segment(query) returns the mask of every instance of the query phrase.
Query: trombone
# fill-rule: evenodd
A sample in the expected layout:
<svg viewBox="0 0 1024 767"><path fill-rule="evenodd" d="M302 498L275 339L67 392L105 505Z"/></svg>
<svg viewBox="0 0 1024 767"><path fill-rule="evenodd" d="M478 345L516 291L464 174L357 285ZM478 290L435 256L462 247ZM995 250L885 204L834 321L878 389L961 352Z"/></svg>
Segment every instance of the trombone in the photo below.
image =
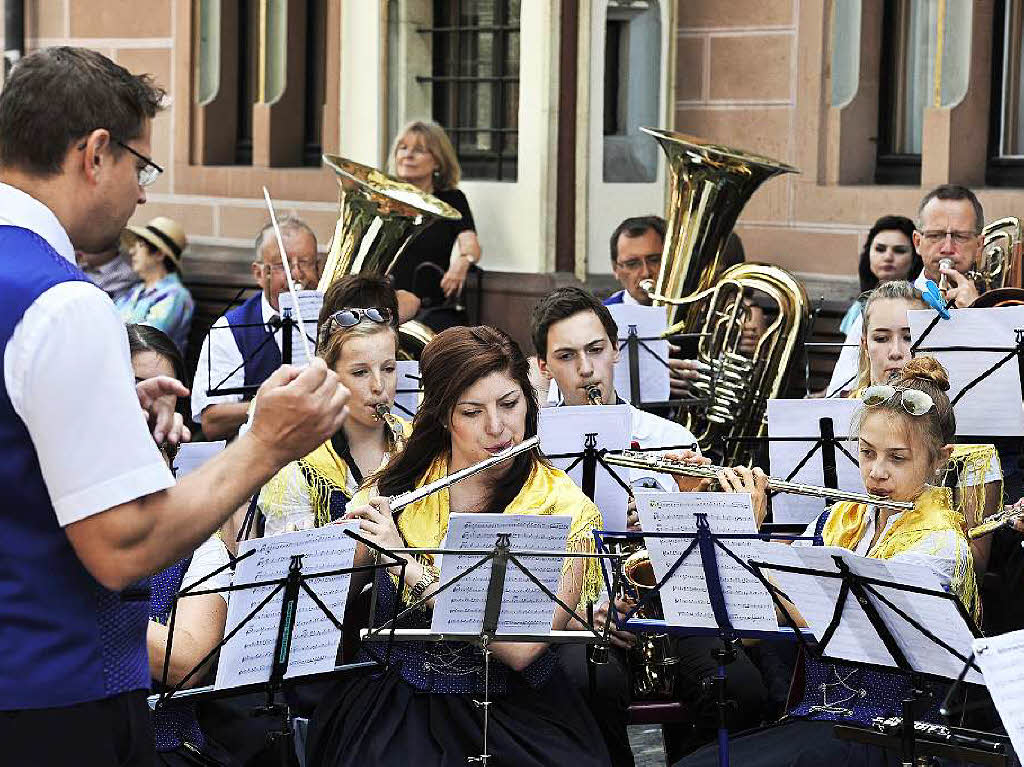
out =
<svg viewBox="0 0 1024 767"><path fill-rule="evenodd" d="M609 453L603 456L603 460L610 465L684 476L715 480L724 467L718 466L689 464L661 456L635 451L628 450L617 453ZM791 482L768 476L768 489L772 491L867 504L901 510L911 510L915 507L913 501L894 501L883 497Z"/></svg>

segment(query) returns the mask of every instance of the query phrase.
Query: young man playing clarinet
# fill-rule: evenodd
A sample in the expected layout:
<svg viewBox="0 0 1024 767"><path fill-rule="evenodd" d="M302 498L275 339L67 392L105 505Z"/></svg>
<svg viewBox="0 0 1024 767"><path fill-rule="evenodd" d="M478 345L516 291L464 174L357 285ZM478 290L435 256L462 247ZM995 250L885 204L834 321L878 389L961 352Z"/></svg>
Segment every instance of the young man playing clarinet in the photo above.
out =
<svg viewBox="0 0 1024 767"><path fill-rule="evenodd" d="M556 381L560 395L557 405L625 404L614 388L614 368L619 356L617 326L607 307L585 290L575 287L558 288L539 302L531 317L531 332L540 372ZM627 651L637 640L633 634L612 629L610 634L613 647L608 663L595 666L593 695L583 646L570 643L558 647L560 661L573 682L584 692L602 731L615 766L634 764L626 729L631 692ZM735 701L733 729L757 723L766 696L759 672L742 653L730 668L727 692ZM686 427L629 405L632 417L631 440L633 448L671 448L665 452L683 453L681 446L695 445L696 439ZM680 657L677 694L696 698L704 680L717 670L710 652L717 640L701 637L686 637L677 642L676 653ZM634 502L630 499L626 523L632 528L640 528ZM657 475L661 489L675 491L678 487L669 475ZM607 601L595 612L595 621L603 627L608 607Z"/></svg>

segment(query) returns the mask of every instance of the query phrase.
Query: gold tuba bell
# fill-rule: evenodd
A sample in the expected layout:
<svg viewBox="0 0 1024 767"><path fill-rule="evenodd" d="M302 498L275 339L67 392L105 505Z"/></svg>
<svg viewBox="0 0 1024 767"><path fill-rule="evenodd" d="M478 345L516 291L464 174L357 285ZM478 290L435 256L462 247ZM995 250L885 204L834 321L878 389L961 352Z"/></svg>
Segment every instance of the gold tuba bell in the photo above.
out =
<svg viewBox="0 0 1024 767"><path fill-rule="evenodd" d="M410 184L388 175L374 168L332 154L323 154L323 162L335 172L339 186L339 217L325 267L317 289L323 292L338 279L351 274L386 275L391 271L410 241L431 224L440 219L459 220L462 214L448 204ZM418 358L422 349L434 334L428 327L417 321L408 321L399 328L401 349L405 358Z"/></svg>
<svg viewBox="0 0 1024 767"><path fill-rule="evenodd" d="M1005 217L992 222L982 229L983 245L978 254L974 267L968 275L975 283L980 293L1005 287L1023 287L1021 271L1022 267L1021 251L1024 229L1020 219L1016 217Z"/></svg>
<svg viewBox="0 0 1024 767"><path fill-rule="evenodd" d="M695 384L695 393L710 402L705 409L683 412L680 419L695 434L703 452L720 456L727 463L745 462L747 450L740 442L726 443L727 438L762 434L768 400L781 395L810 322L809 304L803 285L788 271L770 264L742 263L721 272L722 250L742 209L759 186L774 175L799 171L794 167L766 158L670 131L641 128L657 140L667 156L671 179L666 235L659 278L651 294L654 305L667 305L670 325L665 334L701 333L696 358L711 368L710 377ZM742 350L743 326L754 302L768 298L777 312L752 350Z"/></svg>

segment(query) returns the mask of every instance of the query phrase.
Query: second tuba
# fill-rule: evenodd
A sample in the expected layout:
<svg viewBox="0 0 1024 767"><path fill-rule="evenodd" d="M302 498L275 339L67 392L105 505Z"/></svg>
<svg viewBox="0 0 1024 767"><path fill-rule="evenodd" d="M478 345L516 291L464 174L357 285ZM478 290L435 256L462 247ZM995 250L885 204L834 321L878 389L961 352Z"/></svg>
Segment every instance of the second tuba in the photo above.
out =
<svg viewBox="0 0 1024 767"><path fill-rule="evenodd" d="M794 276L782 268L769 264L743 263L721 271L721 252L745 204L764 181L778 174L798 172L796 168L774 160L674 132L642 128L659 142L667 157L671 177L666 236L658 281L649 291L654 305L667 305L670 325L665 334L700 333L697 358L712 369L708 379L695 385L697 396L708 399L707 408L681 413L681 419L696 436L702 450L729 463L746 462L747 448L730 438L759 435L763 432L768 400L782 394L810 321L809 303L804 288ZM742 329L749 315L767 299L776 309L764 332L751 349Z"/></svg>
<svg viewBox="0 0 1024 767"><path fill-rule="evenodd" d="M339 186L339 217L318 290L324 293L332 283L350 274L385 275L391 271L410 241L431 224L440 219L459 220L462 214L448 204L410 184L388 175L374 168L332 154L323 154L323 162L335 172ZM435 333L423 323L412 320L399 327L401 357L408 359L418 359L423 348Z"/></svg>

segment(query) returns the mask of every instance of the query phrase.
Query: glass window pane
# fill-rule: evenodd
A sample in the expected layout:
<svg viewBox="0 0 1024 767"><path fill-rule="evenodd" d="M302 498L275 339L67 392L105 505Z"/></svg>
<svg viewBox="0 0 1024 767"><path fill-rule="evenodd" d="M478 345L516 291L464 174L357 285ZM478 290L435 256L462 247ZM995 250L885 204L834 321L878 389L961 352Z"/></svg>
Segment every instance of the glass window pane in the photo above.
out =
<svg viewBox="0 0 1024 767"><path fill-rule="evenodd" d="M861 0L845 0L833 4L832 31L831 105L837 107L847 104L855 95L858 88L861 39L861 23L862 7Z"/></svg>
<svg viewBox="0 0 1024 767"><path fill-rule="evenodd" d="M656 179L659 150L656 143L639 131L639 126L658 125L661 78L661 18L660 3L656 0L641 4L609 2L606 30L604 108L603 181L624 183L652 182Z"/></svg>
<svg viewBox="0 0 1024 767"><path fill-rule="evenodd" d="M198 14L199 18L199 40L196 73L196 100L200 106L212 101L217 93L220 83L221 29L221 15L220 0L199 0Z"/></svg>
<svg viewBox="0 0 1024 767"><path fill-rule="evenodd" d="M1000 155L1004 157L1024 157L1024 122L1021 115L1021 106L1024 101L1024 84L1021 35L1024 31L1024 14L1021 0L1007 0L1003 33L1004 50L1002 68L1003 86L1002 90L1001 127L1001 144Z"/></svg>

